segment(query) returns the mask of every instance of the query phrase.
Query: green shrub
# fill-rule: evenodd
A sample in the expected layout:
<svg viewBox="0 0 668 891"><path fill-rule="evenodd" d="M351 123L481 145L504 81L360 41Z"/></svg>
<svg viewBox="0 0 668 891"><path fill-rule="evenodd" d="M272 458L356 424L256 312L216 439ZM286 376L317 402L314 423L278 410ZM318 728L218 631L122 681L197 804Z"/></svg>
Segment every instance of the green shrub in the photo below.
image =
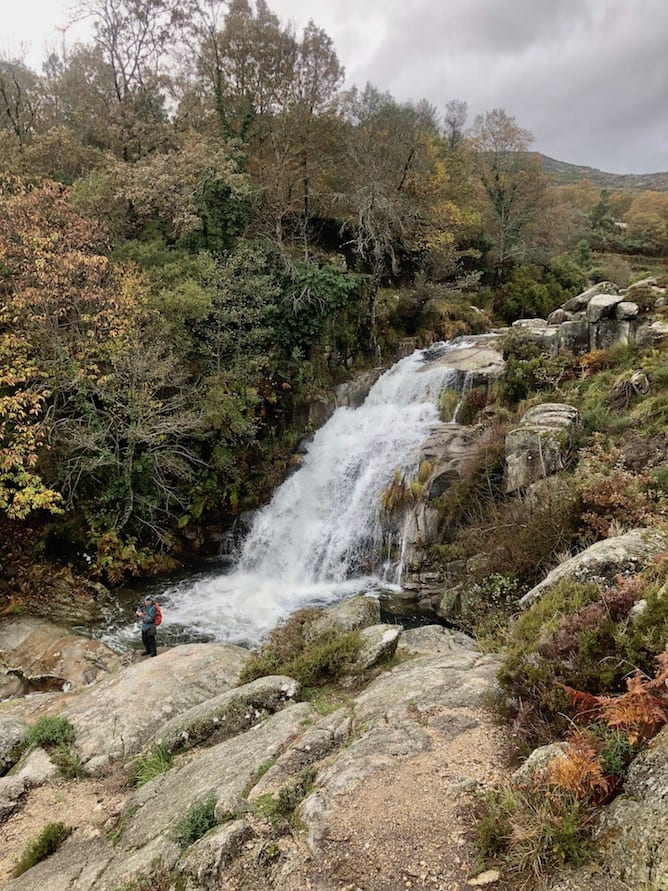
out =
<svg viewBox="0 0 668 891"><path fill-rule="evenodd" d="M601 766L605 774L614 777L623 778L631 761L637 752L637 747L630 743L628 732L613 729L603 722L588 725L587 729L601 744L600 758Z"/></svg>
<svg viewBox="0 0 668 891"><path fill-rule="evenodd" d="M306 608L298 611L273 629L259 649L253 652L245 664L240 677L240 683L245 684L257 678L281 673L281 666L289 662L304 648L306 641L306 630L321 615L320 611L314 608Z"/></svg>
<svg viewBox="0 0 668 891"><path fill-rule="evenodd" d="M509 620L516 607L520 589L518 578L513 572L506 575L492 573L484 580L476 584L466 592L466 601L464 605L462 619L466 630L472 630L481 647L487 650L496 648L498 640L502 638Z"/></svg>
<svg viewBox="0 0 668 891"><path fill-rule="evenodd" d="M133 760L130 768L131 772L129 783L133 786L140 786L147 783L156 777L170 769L173 765L173 756L167 749L165 745L161 743L152 747L151 749Z"/></svg>
<svg viewBox="0 0 668 891"><path fill-rule="evenodd" d="M26 735L29 743L33 745L49 748L60 746L67 746L74 741L74 729L70 723L65 717L57 716L41 716L29 728Z"/></svg>
<svg viewBox="0 0 668 891"><path fill-rule="evenodd" d="M518 581L518 588L528 588L539 582L547 569L553 566L557 555L569 550L576 540L578 504L576 495L564 480L545 483L540 497L515 497L502 500L491 500L485 505L472 500L468 522L455 532L451 559L467 560L467 582L477 584L484 584L490 575L509 576L514 575ZM455 492L447 492L447 500L451 501Z"/></svg>
<svg viewBox="0 0 668 891"><path fill-rule="evenodd" d="M534 887L550 872L560 866L582 862L588 854L590 846L589 815L588 810L571 795L558 790L541 788L506 788L487 793L481 804L477 824L477 846L482 858L502 859L508 871L525 882L524 887Z"/></svg>
<svg viewBox="0 0 668 891"><path fill-rule="evenodd" d="M315 777L315 770L306 770L301 775L297 782L290 786L286 786L280 789L278 795L268 793L258 796L255 802L254 809L258 816L267 817L273 822L277 822L280 818L291 821L299 804L311 791Z"/></svg>
<svg viewBox="0 0 668 891"><path fill-rule="evenodd" d="M86 776L87 772L78 755L72 751L67 745L59 745L50 755L52 761L58 768L61 775L67 779L79 779Z"/></svg>
<svg viewBox="0 0 668 891"><path fill-rule="evenodd" d="M19 876L38 863L45 859L56 851L71 832L71 829L61 822L48 824L36 838L25 847L13 871L14 877Z"/></svg>
<svg viewBox="0 0 668 891"><path fill-rule="evenodd" d="M668 634L668 598L666 594L667 558L634 579L620 580L616 586L601 590L595 586L564 580L524 614L509 631L507 654L499 673L500 684L511 702L517 703L521 720L517 729L524 738L535 743L545 742L567 728L565 713L570 712L561 684L595 695L625 692L626 678L637 669L649 676L654 674L656 657L663 652ZM641 614L631 616L631 609L641 598L646 602Z"/></svg>
<svg viewBox="0 0 668 891"><path fill-rule="evenodd" d="M251 656L245 665L240 678L240 683L247 683L259 677L274 674L284 674L294 678L307 687L317 687L338 679L347 672L361 651L361 638L358 630L343 632L330 630L312 638L308 637L308 629L321 614L319 610L310 609L300 611L271 632L265 644Z"/></svg>
<svg viewBox="0 0 668 891"><path fill-rule="evenodd" d="M186 848L201 838L216 825L215 813L216 797L212 794L191 806L185 816L176 825L173 835L174 839L182 848Z"/></svg>
<svg viewBox="0 0 668 891"><path fill-rule="evenodd" d="M575 377L576 369L576 361L572 355L565 353L554 356L544 354L539 346L521 334L514 333L505 337L503 343L503 355L506 362L504 372L496 387L501 402L506 405L514 406L534 393L547 390L552 396L556 388Z"/></svg>

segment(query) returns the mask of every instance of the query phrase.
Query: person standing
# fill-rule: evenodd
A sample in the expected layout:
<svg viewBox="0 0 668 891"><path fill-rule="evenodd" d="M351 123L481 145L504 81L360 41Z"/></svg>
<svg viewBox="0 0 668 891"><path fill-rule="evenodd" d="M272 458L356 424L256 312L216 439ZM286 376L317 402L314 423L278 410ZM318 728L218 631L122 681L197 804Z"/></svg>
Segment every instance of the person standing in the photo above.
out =
<svg viewBox="0 0 668 891"><path fill-rule="evenodd" d="M157 656L156 643L156 621L157 609L153 598L148 594L145 598L143 606L136 610L136 615L142 619L142 642L144 646L144 651L141 655L149 655L153 657Z"/></svg>

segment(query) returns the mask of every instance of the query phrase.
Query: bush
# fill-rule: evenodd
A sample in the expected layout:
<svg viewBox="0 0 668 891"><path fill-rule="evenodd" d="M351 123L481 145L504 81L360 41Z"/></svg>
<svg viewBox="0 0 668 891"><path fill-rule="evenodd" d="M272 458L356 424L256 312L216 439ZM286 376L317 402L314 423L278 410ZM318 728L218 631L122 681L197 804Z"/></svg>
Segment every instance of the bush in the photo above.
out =
<svg viewBox="0 0 668 891"><path fill-rule="evenodd" d="M216 799L213 794L190 807L183 819L177 823L173 835L174 839L182 848L186 848L201 838L216 825L215 813Z"/></svg>
<svg viewBox="0 0 668 891"><path fill-rule="evenodd" d="M518 732L530 742L544 743L566 729L565 713L567 702L562 685L592 694L620 693L626 689L626 678L636 669L651 677L657 656L663 652L668 634L668 600L665 590L668 562L667 558L633 580L619 579L615 586L602 590L593 585L564 580L519 618L509 632L507 654L499 673L500 684L511 701L517 704ZM642 598L646 604L643 611L631 619L630 610Z"/></svg>
<svg viewBox="0 0 668 891"><path fill-rule="evenodd" d="M29 743L33 745L49 748L60 746L67 746L74 741L74 729L70 723L65 717L57 716L41 716L29 728L26 735Z"/></svg>
<svg viewBox="0 0 668 891"><path fill-rule="evenodd" d="M48 824L42 831L37 838L26 847L20 857L13 871L14 877L19 876L38 863L45 859L57 850L71 832L71 829L61 822Z"/></svg>
<svg viewBox="0 0 668 891"><path fill-rule="evenodd" d="M163 744L158 744L134 760L131 765L130 785L135 786L140 786L147 783L156 777L170 769L173 765L173 756Z"/></svg>
<svg viewBox="0 0 668 891"><path fill-rule="evenodd" d="M257 798L254 808L256 815L269 818L274 824L281 818L289 822L293 820L295 811L300 803L311 791L316 773L312 770L305 770L294 785L281 788L277 796L270 793L263 794Z"/></svg>
<svg viewBox="0 0 668 891"><path fill-rule="evenodd" d="M477 516L471 516L468 522L456 531L453 543L449 550L451 559L467 560L467 581L482 585L490 575L515 576L518 581L518 589L530 587L542 579L545 570L553 566L557 554L568 551L575 540L577 527L577 498L569 486L558 481L546 484L540 497L519 497L477 505ZM450 503L455 492L449 492L446 498Z"/></svg>
<svg viewBox="0 0 668 891"><path fill-rule="evenodd" d="M58 768L61 775L67 779L79 779L86 776L87 772L78 755L72 752L68 746L64 745L59 745L51 754L51 760Z"/></svg>
<svg viewBox="0 0 668 891"><path fill-rule="evenodd" d="M251 656L245 665L240 678L240 683L247 683L259 677L275 674L284 674L296 679L304 686L315 687L339 679L356 659L361 649L361 639L359 631L340 632L331 630L312 638L308 637L308 629L321 614L318 609L307 609L299 611L271 632L265 644Z"/></svg>
<svg viewBox="0 0 668 891"><path fill-rule="evenodd" d="M660 494L652 486L652 476L646 473L639 474L625 468L622 450L606 443L601 435L595 435L587 450L583 452L576 471L579 482L577 488L581 506L581 529L586 541L596 541L609 535L611 525L623 531L638 526L646 525L654 513L658 513L661 503Z"/></svg>
<svg viewBox="0 0 668 891"><path fill-rule="evenodd" d="M547 390L552 394L559 385L574 378L576 370L576 363L573 356L565 353L554 356L545 355L537 344L519 334L514 333L505 337L503 344L503 356L506 361L504 373L497 385L498 395L504 405L514 406L533 393Z"/></svg>

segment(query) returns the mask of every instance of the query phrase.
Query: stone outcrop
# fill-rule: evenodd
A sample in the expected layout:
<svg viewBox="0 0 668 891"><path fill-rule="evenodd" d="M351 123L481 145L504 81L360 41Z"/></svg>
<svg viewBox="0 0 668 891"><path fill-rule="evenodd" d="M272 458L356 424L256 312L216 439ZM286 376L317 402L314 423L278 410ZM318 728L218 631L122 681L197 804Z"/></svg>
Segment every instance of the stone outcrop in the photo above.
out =
<svg viewBox="0 0 668 891"><path fill-rule="evenodd" d="M664 729L631 764L624 785L624 794L619 796L604 810L597 827L595 839L600 850L600 856L610 874L633 887L647 886L661 889L668 888L668 727Z"/></svg>
<svg viewBox="0 0 668 891"><path fill-rule="evenodd" d="M526 608L538 600L561 581L567 578L582 582L594 581L603 584L612 584L616 575L633 575L639 572L660 554L668 550L668 533L659 529L647 528L636 528L620 536L612 537L596 543L580 553L562 563L550 572L545 579L529 591L519 602L520 606Z"/></svg>
<svg viewBox="0 0 668 891"><path fill-rule="evenodd" d="M36 692L80 689L118 670L120 666L118 656L101 642L84 638L46 620L32 617L21 617L0 624L0 699Z"/></svg>
<svg viewBox="0 0 668 891"><path fill-rule="evenodd" d="M22 750L26 744L26 735L28 728L27 722L18 717L0 714L0 776L6 773L16 762Z"/></svg>
<svg viewBox="0 0 668 891"><path fill-rule="evenodd" d="M112 760L126 759L136 754L151 740L157 728L178 715L234 686L249 654L245 649L227 644L193 644L173 648L155 658L131 665L119 674L83 691L78 697L67 704L61 712L75 728L77 753L90 771L103 768Z"/></svg>
<svg viewBox="0 0 668 891"><path fill-rule="evenodd" d="M650 278L635 283L626 289L620 290L612 282L601 282L570 299L549 315L547 319L520 319L513 323L513 329L538 344L546 352L556 355L561 349L579 355L598 349L608 349L614 346L636 343L643 346L651 346L668 338L668 322L652 317L653 311L659 310L665 305L666 289L658 287L656 279ZM653 298L653 306L647 307L647 293Z"/></svg>
<svg viewBox="0 0 668 891"><path fill-rule="evenodd" d="M92 743L84 728L101 720L102 709L114 710L117 722L127 729L124 752L113 737L105 746L107 753L125 760L131 748L149 750L159 738L175 744L182 732L223 723L233 699L248 706L260 696L281 710L262 714L245 729L241 723L228 739L217 740L215 734L205 733L207 745L176 755L173 767L128 795L119 818L104 834L75 831L53 855L7 885L8 891L26 891L41 887L54 891L113 891L147 879L151 871L174 872L189 891L220 888L230 863L248 846L261 851L250 817L266 798L301 787L307 774L315 784L298 809L301 825L313 857L331 831L332 808L360 789L375 770L432 748L434 730L427 727L429 718L446 708L465 716L493 684L499 658L478 654L470 639L437 626L402 632L400 627L371 625L362 632L370 640L392 634L394 647L401 636L403 660L330 715L320 716L310 704L286 701L286 694L297 692L297 683L285 678L266 678L213 697L210 678L215 675L217 686L230 681L242 662L232 648L204 644L176 647L171 663L166 654L123 670L117 679L96 683L97 696L84 689L68 707L70 719L77 718L76 748L86 753ZM139 686L145 691L147 707L157 694L150 671L161 664L166 710L179 708L181 703L202 700L150 737L139 728L135 703L119 694ZM210 798L215 801L215 827L200 840L183 849L177 841L179 824L192 807ZM25 793L25 781L13 778L0 785L0 813L11 813ZM439 725L441 735L465 733L468 720L450 717ZM299 844L289 837L283 844L292 857L304 857ZM285 888L280 873L266 887ZM179 697L173 687L179 675Z"/></svg>
<svg viewBox="0 0 668 891"><path fill-rule="evenodd" d="M354 666L354 671L363 671L372 667L379 662L391 658L395 652L403 629L399 625L381 624L361 629L362 648Z"/></svg>
<svg viewBox="0 0 668 891"><path fill-rule="evenodd" d="M310 639L332 632L343 633L357 629L361 629L380 623L380 607L377 599L373 597L355 596L342 601L327 611L308 628L308 635Z"/></svg>
<svg viewBox="0 0 668 891"><path fill-rule="evenodd" d="M260 678L207 700L182 713L163 724L155 734L155 742L161 744L169 751L184 750L205 743L218 742L245 731L268 715L277 711L296 696L299 691L299 684L291 678L283 676L269 676Z"/></svg>
<svg viewBox="0 0 668 891"><path fill-rule="evenodd" d="M507 433L505 444L505 457L506 467L505 488L508 493L523 489L540 480L559 472L567 466L576 433L580 423L579 412L572 406L561 403L547 403L530 408L522 418L518 427Z"/></svg>

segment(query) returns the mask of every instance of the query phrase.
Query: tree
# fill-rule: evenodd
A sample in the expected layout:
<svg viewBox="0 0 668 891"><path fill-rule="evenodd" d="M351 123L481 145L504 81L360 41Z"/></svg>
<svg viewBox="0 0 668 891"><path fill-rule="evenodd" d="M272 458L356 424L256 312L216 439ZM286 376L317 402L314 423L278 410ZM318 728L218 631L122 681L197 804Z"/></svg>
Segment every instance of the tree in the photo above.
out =
<svg viewBox="0 0 668 891"><path fill-rule="evenodd" d="M93 543L103 533L128 530L160 541L186 507L188 486L200 461L193 444L202 427L196 385L188 369L159 339L163 330L149 310L144 279L135 269L121 269L101 252L106 246L105 228L78 214L71 201L71 190L52 182L35 188L18 186L6 197L0 219L0 266L4 273L4 297L0 349L13 349L13 365L3 373L4 393L0 405L0 446L4 451L5 478L0 477L0 507L17 517L36 507L59 507L58 489L65 505L87 521Z"/></svg>
<svg viewBox="0 0 668 891"><path fill-rule="evenodd" d="M624 219L628 227L628 235L644 243L650 251L665 255L668 251L668 194L654 191L645 191L635 197Z"/></svg>
<svg viewBox="0 0 668 891"><path fill-rule="evenodd" d="M466 102L458 99L453 99L447 103L444 121L444 136L451 150L455 150L459 145L463 138L463 129L466 122L468 111L468 106Z"/></svg>
<svg viewBox="0 0 668 891"><path fill-rule="evenodd" d="M41 110L41 101L38 77L21 60L0 58L0 129L9 129L14 135L22 147L36 128Z"/></svg>
<svg viewBox="0 0 668 891"><path fill-rule="evenodd" d="M118 134L120 156L127 160L138 158L155 148L161 140L161 129L166 120L164 105L165 89L168 83L167 66L168 52L173 45L181 15L179 4L174 0L79 0L78 13L80 17L93 19L95 54L89 54L89 61L96 61L101 69L96 77L98 89L103 88L101 98L108 110L110 122Z"/></svg>
<svg viewBox="0 0 668 891"><path fill-rule="evenodd" d="M482 187L488 228L494 246L492 254L495 281L500 281L513 262L524 259L527 254L526 229L538 214L546 186L546 179L536 158L528 152L533 137L528 131L518 126L514 118L500 108L476 117L470 140L473 170Z"/></svg>
<svg viewBox="0 0 668 891"><path fill-rule="evenodd" d="M345 111L349 125L346 143L345 181L340 199L343 216L343 232L357 257L370 272L366 319L370 351L376 350L376 304L381 285L386 276L398 273L400 256L425 247L423 239L431 225L429 208L421 202L418 181L429 166L428 137L436 132L434 112L430 107L396 103L389 94L384 94L368 84L364 91L353 90L347 95Z"/></svg>

